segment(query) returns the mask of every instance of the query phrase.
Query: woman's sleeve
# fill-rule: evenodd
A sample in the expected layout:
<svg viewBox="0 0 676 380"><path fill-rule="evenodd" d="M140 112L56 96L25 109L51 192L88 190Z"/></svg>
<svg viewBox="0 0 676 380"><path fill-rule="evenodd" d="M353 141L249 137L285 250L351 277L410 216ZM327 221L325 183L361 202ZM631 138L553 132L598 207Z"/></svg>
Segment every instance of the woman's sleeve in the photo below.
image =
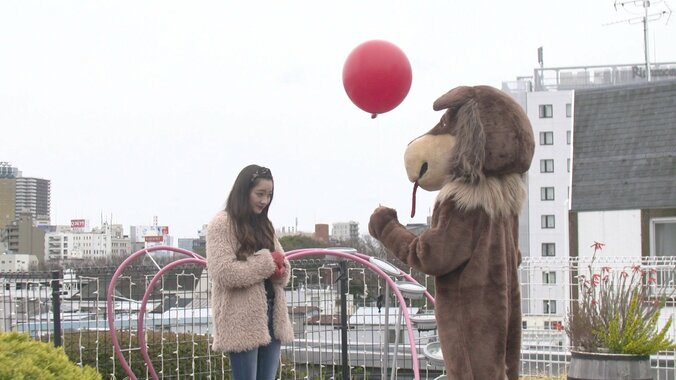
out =
<svg viewBox="0 0 676 380"><path fill-rule="evenodd" d="M268 249L261 250L248 257L245 261L237 260L235 253L237 243L232 241L228 220L221 215L214 218L208 227L206 240L207 260L207 266L210 278L221 287L234 288L248 287L263 281L275 272L276 266Z"/></svg>
<svg viewBox="0 0 676 380"><path fill-rule="evenodd" d="M286 270L283 276L277 279L272 279L272 283L280 284L285 287L288 283L290 279L291 273L291 269L289 260L285 257L284 259L284 263ZM284 251L277 237L275 237L275 251L279 252L284 253Z"/></svg>

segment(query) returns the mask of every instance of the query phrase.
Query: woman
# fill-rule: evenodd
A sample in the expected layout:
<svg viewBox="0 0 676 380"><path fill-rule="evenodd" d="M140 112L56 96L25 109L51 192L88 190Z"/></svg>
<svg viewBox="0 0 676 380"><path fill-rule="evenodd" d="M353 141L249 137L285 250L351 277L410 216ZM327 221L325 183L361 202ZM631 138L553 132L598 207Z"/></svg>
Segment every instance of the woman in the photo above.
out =
<svg viewBox="0 0 676 380"><path fill-rule="evenodd" d="M277 371L280 357L280 344L293 341L293 331L288 315L284 292L284 288L290 278L290 267L268 217L268 210L273 197L274 182L269 169L256 165L250 165L241 170L228 197L225 210L219 211L208 225L207 236L207 266L212 285L213 335L213 351L228 352L234 380L273 380Z"/></svg>

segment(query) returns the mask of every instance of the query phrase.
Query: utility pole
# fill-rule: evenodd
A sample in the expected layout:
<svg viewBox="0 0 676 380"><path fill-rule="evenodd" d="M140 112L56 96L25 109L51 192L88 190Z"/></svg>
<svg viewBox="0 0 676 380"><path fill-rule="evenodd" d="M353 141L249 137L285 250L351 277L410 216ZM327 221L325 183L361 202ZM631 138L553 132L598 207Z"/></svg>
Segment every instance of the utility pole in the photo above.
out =
<svg viewBox="0 0 676 380"><path fill-rule="evenodd" d="M646 77L648 82L652 81L651 80L650 66L649 53L649 48L648 25L648 9L650 6L650 0L643 0L644 14L643 18L644 32L644 50L646 70Z"/></svg>

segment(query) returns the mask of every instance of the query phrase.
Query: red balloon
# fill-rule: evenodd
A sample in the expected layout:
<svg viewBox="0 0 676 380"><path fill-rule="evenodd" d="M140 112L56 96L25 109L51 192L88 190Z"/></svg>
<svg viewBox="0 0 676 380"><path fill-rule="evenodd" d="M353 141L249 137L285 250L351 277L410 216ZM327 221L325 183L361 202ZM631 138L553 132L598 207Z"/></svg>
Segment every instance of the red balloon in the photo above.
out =
<svg viewBox="0 0 676 380"><path fill-rule="evenodd" d="M411 66L405 54L395 45L389 42L381 40L373 40L362 43L349 54L343 68L343 85L348 96L355 105L361 109L372 114L372 117L390 111L399 105L407 95L411 85L412 77Z"/></svg>

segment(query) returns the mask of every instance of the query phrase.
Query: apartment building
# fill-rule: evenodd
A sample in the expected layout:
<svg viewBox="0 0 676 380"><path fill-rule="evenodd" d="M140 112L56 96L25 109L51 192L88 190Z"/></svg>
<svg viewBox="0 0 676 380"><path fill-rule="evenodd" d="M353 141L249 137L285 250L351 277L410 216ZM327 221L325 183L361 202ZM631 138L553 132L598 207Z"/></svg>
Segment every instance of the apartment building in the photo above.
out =
<svg viewBox="0 0 676 380"><path fill-rule="evenodd" d="M503 91L507 92L525 108L533 127L536 147L531 167L526 176L528 199L520 218L520 248L524 256L530 256L529 264L537 265L537 260L566 259L571 255L569 221L572 200L571 193L573 174L573 151L575 135L575 107L576 91L609 88L640 84L647 81L644 64L628 64L572 67L536 68L533 77L520 77L515 81L503 83ZM528 277L522 278L524 300L523 313L564 316L566 307L557 300L568 299L568 279L565 270L554 270L550 268L540 271L527 268L522 273L529 273ZM651 80L656 82L676 79L676 62L651 64Z"/></svg>

